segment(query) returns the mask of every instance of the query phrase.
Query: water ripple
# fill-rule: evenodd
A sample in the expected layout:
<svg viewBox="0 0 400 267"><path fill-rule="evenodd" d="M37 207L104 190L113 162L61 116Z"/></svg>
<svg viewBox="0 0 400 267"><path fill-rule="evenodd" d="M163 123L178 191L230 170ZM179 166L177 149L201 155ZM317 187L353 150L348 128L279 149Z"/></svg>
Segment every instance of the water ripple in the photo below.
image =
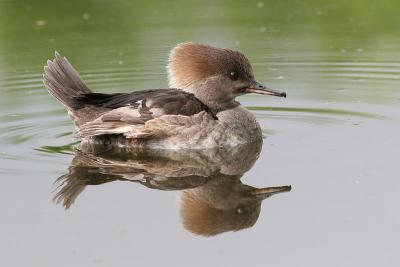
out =
<svg viewBox="0 0 400 267"><path fill-rule="evenodd" d="M265 81L273 79L278 86L282 83L289 88L294 98L303 96L308 99L314 96L314 92L321 94L317 103L311 99L307 107L296 106L297 102L292 102L292 106L280 107L262 106L256 102L249 101L248 108L256 113L257 119L294 124L302 123L306 125L313 124L333 126L342 123L346 123L351 119L363 118L368 119L383 119L381 115L368 112L362 112L353 104L350 109L338 108L319 108L320 100L329 101L336 101L339 107L345 107L341 103L346 100L351 93L358 92L357 101L374 101L376 93L376 85L387 96L393 93L395 85L400 78L400 63L392 62L361 62L339 61L346 59L343 55L332 60L334 55L324 54L322 58L317 58L322 54L308 54L310 61L294 60L305 57L289 57L290 61L286 61L280 56L261 56L257 59L264 62L254 64L255 69L265 75L257 75L258 80ZM37 159L43 156L71 154L72 148L76 143L71 143L73 126L61 105L50 99L42 83L42 68L30 68L22 73L15 71L2 75L0 82L0 88L5 99L10 98L13 102L4 102L2 114L0 118L0 158L6 161L17 161L21 159ZM164 67L159 67L157 62L132 66L114 66L99 68L92 67L80 70L82 77L89 86L99 91L112 87L115 92L122 89L128 91L137 88L148 88L149 84L167 84ZM269 134L274 134L274 128L263 130ZM0 172L7 170L3 167ZM367 95L374 94L372 98ZM307 88L301 90L296 88Z"/></svg>

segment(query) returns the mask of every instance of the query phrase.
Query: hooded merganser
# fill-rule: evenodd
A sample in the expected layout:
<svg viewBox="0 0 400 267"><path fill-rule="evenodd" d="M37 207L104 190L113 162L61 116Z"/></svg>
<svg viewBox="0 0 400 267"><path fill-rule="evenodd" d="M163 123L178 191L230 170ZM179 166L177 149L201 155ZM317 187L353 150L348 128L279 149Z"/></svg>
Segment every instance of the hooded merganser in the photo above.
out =
<svg viewBox="0 0 400 267"><path fill-rule="evenodd" d="M233 146L244 143L253 142L262 138L261 129L253 114L243 107L234 99L238 96L248 93L254 93L286 97L286 93L270 89L255 80L250 62L245 55L237 51L219 48L197 43L190 42L178 44L170 53L168 67L169 86L174 89L161 89L137 91L132 93L103 94L91 92L79 75L66 58L60 56L57 52L53 61L48 60L44 75L44 83L50 94L63 103L74 122L77 136L85 142L108 143L124 146L136 146L154 148L201 148L221 146Z"/></svg>

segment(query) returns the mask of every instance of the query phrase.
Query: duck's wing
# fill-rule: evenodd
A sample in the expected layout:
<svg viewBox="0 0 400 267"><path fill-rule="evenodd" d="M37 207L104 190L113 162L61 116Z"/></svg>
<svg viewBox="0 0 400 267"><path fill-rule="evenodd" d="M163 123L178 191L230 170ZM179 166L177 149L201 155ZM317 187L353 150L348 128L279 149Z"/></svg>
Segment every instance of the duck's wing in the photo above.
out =
<svg viewBox="0 0 400 267"><path fill-rule="evenodd" d="M94 120L86 123L81 126L78 131L78 135L84 138L86 137L110 134L123 134L129 138L145 138L151 136L147 128L146 133L142 131L147 122L154 124L154 120L160 118L163 122L167 117L170 118L172 114L182 119L196 114L203 113L215 118L207 106L200 101L193 95L177 89L158 89L154 90L149 90L130 93L112 94L104 94L92 93L79 96L76 100L86 107L92 106L110 109Z"/></svg>

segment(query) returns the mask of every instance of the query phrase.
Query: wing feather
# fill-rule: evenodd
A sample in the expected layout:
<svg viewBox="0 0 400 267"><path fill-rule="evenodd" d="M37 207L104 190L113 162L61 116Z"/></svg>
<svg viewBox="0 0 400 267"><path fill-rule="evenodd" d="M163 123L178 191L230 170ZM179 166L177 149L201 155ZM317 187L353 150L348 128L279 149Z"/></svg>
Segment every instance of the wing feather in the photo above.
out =
<svg viewBox="0 0 400 267"><path fill-rule="evenodd" d="M115 94L109 95L94 93L83 95L76 100L84 103L83 106L93 106L105 108L111 109L96 119L86 123L81 126L77 133L81 137L86 138L94 136L113 134L123 134L128 138L160 138L165 135L174 131L184 130L186 124L190 123L190 119L193 115L201 113L206 113L215 119L213 115L204 104L193 95L176 89L160 89L135 92L130 94Z"/></svg>

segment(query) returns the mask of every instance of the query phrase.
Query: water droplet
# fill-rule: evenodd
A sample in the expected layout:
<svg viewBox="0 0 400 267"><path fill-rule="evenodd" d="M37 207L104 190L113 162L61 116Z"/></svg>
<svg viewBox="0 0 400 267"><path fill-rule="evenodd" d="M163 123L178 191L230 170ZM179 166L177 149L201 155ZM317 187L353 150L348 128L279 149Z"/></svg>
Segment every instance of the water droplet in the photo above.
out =
<svg viewBox="0 0 400 267"><path fill-rule="evenodd" d="M264 7L264 3L262 2L258 2L257 4L257 8L263 8Z"/></svg>
<svg viewBox="0 0 400 267"><path fill-rule="evenodd" d="M82 16L82 18L86 20L90 19L90 14L84 13Z"/></svg>

